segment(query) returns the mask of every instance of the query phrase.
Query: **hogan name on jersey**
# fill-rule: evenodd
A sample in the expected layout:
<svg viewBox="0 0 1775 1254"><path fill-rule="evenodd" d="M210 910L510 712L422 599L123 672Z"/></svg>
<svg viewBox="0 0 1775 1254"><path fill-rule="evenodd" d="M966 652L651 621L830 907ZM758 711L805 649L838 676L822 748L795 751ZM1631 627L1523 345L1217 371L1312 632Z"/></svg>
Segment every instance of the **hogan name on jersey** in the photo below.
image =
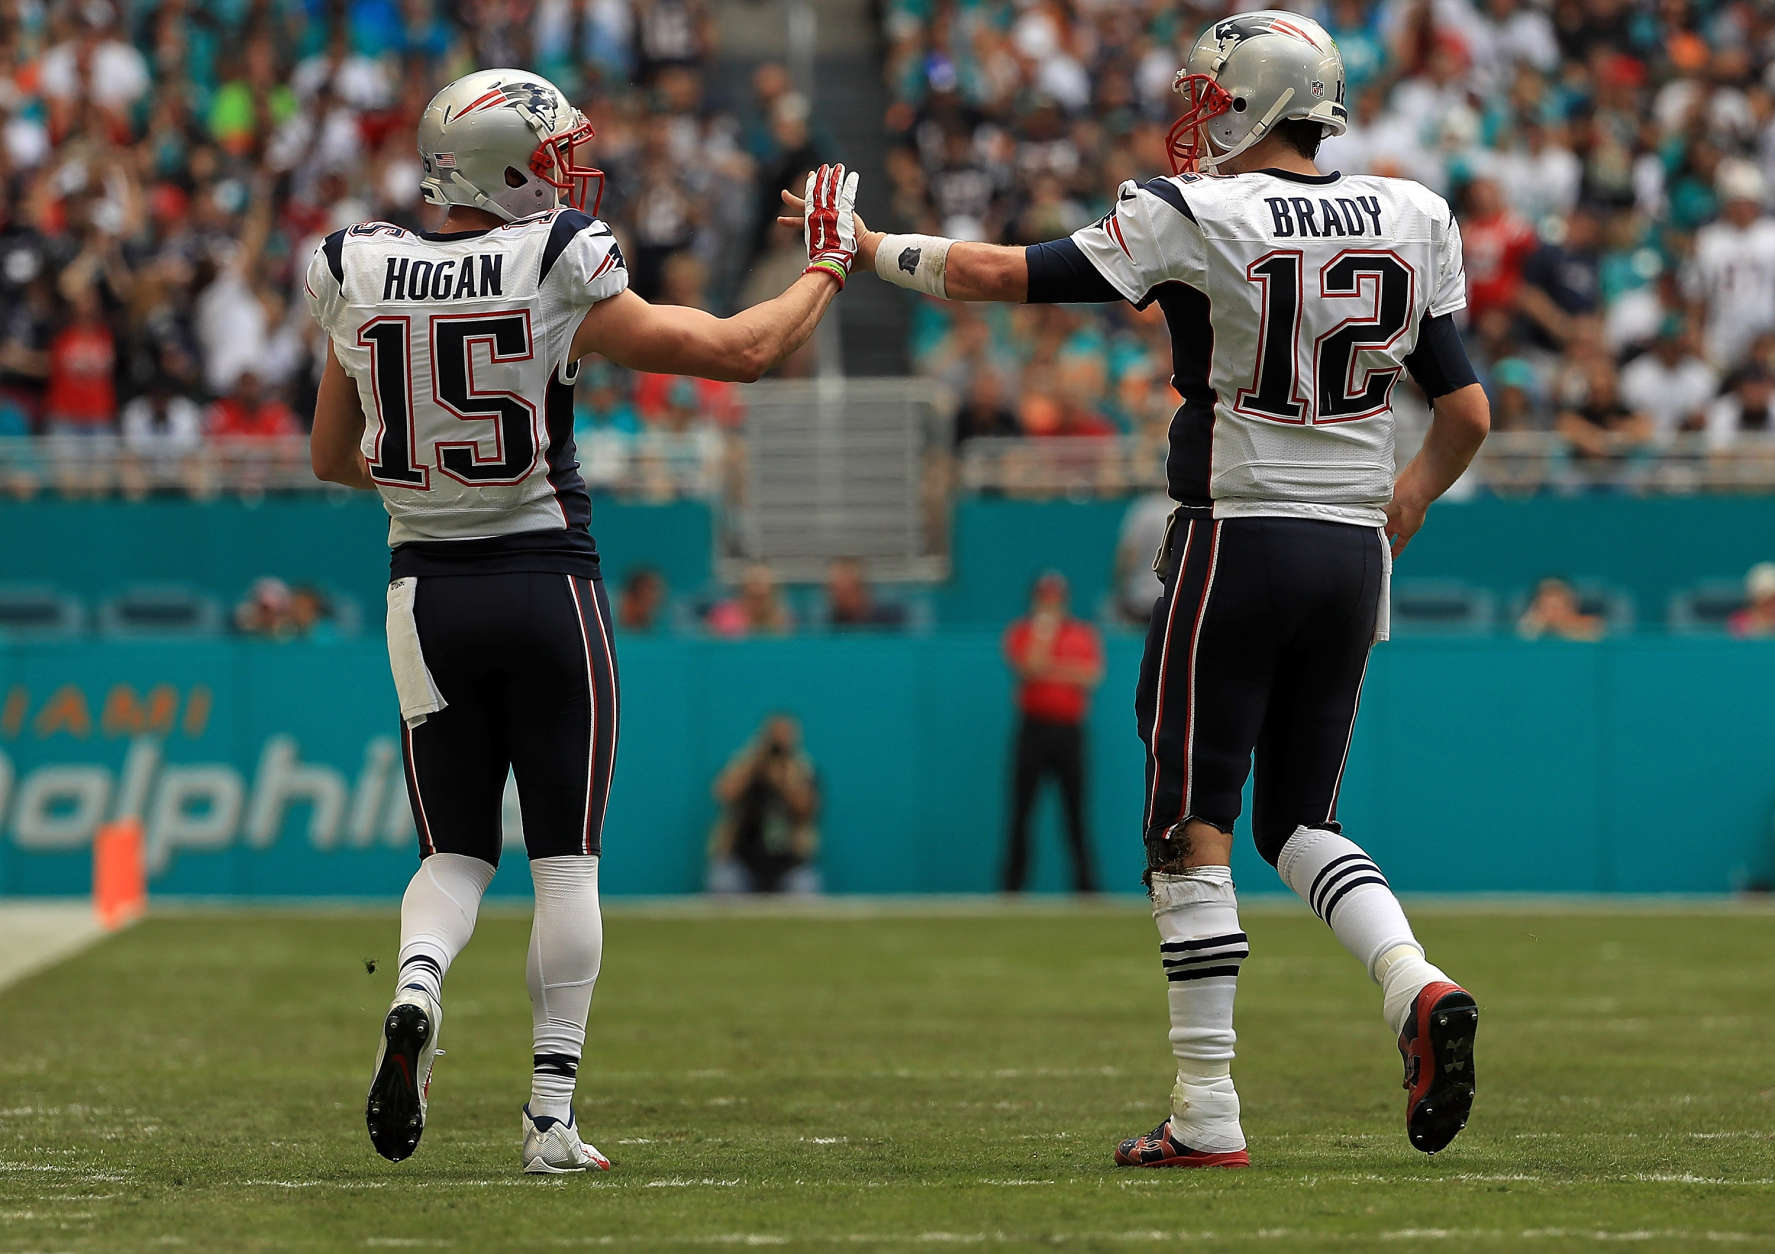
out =
<svg viewBox="0 0 1775 1254"><path fill-rule="evenodd" d="M502 296L504 254L482 253L456 259L429 260L404 256L387 256L381 291L381 301L440 301Z"/></svg>

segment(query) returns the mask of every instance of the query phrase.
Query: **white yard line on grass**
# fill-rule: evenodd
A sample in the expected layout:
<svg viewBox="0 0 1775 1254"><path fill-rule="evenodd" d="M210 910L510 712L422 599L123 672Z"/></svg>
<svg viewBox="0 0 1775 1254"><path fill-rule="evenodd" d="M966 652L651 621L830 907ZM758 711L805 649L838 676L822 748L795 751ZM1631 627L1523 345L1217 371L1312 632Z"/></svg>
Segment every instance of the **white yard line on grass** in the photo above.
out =
<svg viewBox="0 0 1775 1254"><path fill-rule="evenodd" d="M35 901L0 899L0 990L73 956L105 935L94 917L92 905L87 901Z"/></svg>
<svg viewBox="0 0 1775 1254"><path fill-rule="evenodd" d="M1108 894L1084 899L1055 895L1005 897L988 894L940 894L924 896L836 896L819 898L671 896L605 896L600 903L607 916L679 922L686 918L748 918L870 921L883 918L1110 917L1142 916L1151 909L1144 895ZM1775 915L1775 896L1592 894L1522 894L1426 895L1407 894L1402 898L1415 914L1460 916L1473 914L1675 916L1745 917ZM159 897L154 901L157 914L332 914L385 916L398 908L398 900L328 897L305 898ZM1305 906L1289 893L1275 892L1240 894L1240 911L1258 915L1305 915ZM483 900L482 917L530 916L529 898L497 896Z"/></svg>
<svg viewBox="0 0 1775 1254"><path fill-rule="evenodd" d="M1296 1177L1296 1187L1312 1189L1328 1184L1358 1184L1403 1187L1446 1187L1451 1185L1536 1184L1564 1188L1580 1188L1602 1184L1644 1183L1762 1189L1775 1186L1775 1179L1761 1177L1737 1178L1671 1173L1619 1173L1567 1179L1536 1173L1450 1173L1443 1175L1370 1172L1312 1172ZM995 1189L1112 1184L1122 1190L1167 1187L1168 1173L1147 1173L1106 1180L1091 1175L1049 1178L978 1178L971 1184ZM686 1189L759 1187L767 1190L781 1187L782 1181L751 1182L744 1178L668 1177L640 1180L620 1173L588 1177L604 1188ZM448 1192L455 1189L564 1187L568 1183L557 1177L531 1177L515 1173L511 1176L416 1180L400 1187ZM391 1186L387 1180L253 1178L232 1182L237 1187L296 1190L345 1191L380 1190ZM959 1182L931 1180L867 1180L851 1182L861 1187L914 1191L957 1188ZM57 1167L33 1167L15 1163L0 1163L0 1176L11 1171L67 1171ZM122 1180L123 1176L87 1173L81 1178Z"/></svg>
<svg viewBox="0 0 1775 1254"><path fill-rule="evenodd" d="M1226 1230L1169 1231L1156 1229L1025 1233L998 1231L946 1231L819 1234L805 1233L733 1232L671 1236L673 1247L741 1247L879 1245L891 1247L942 1245L1048 1247L1263 1241L1317 1248L1329 1245L1368 1247L1376 1243L1489 1241L1630 1244L1669 1242L1720 1244L1765 1243L1765 1233L1726 1230L1541 1228L1537 1229L1466 1229L1406 1228L1356 1232L1338 1232L1301 1228L1266 1228L1248 1231ZM567 1248L659 1248L659 1234L639 1235L531 1236L532 1243Z"/></svg>

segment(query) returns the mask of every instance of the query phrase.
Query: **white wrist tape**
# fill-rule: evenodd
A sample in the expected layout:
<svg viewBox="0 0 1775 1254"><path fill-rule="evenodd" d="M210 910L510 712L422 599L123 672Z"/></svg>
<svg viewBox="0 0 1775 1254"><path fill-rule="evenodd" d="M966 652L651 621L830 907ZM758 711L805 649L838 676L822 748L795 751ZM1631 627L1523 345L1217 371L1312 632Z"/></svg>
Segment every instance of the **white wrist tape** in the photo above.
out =
<svg viewBox="0 0 1775 1254"><path fill-rule="evenodd" d="M947 299L946 282L947 255L954 240L919 234L890 234L883 238L876 251L875 268L878 277L890 283L943 299Z"/></svg>

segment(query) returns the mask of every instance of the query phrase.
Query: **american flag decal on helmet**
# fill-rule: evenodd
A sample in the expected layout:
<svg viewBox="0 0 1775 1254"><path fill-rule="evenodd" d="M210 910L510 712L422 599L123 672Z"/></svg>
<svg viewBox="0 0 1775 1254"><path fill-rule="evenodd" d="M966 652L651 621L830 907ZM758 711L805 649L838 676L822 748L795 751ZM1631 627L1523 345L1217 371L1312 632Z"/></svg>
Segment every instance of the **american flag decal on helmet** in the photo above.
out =
<svg viewBox="0 0 1775 1254"><path fill-rule="evenodd" d="M432 159L438 169L454 169L458 166L455 153L435 153Z"/></svg>

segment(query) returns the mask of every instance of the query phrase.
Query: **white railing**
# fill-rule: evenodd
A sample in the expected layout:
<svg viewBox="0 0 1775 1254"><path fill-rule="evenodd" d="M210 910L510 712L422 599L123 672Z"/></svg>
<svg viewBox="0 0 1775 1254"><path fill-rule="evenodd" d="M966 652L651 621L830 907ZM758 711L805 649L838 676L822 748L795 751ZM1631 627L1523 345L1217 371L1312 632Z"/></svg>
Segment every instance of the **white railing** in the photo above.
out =
<svg viewBox="0 0 1775 1254"><path fill-rule="evenodd" d="M112 434L0 438L0 499L24 499L40 495L142 498L169 494L197 499L271 494L344 492L342 488L314 478L305 436L258 439L208 439L194 445L132 440ZM582 472L591 487L622 496L656 500L720 496L735 465L732 438L710 427L685 433L596 431L582 439L578 449Z"/></svg>
<svg viewBox="0 0 1775 1254"><path fill-rule="evenodd" d="M1643 494L1690 494L1704 492L1765 492L1775 490L1775 436L1742 437L1729 451L1711 451L1701 436L1683 436L1666 446L1632 451L1606 459L1578 459L1560 436L1544 432L1499 432L1491 435L1461 488L1466 491L1485 489L1505 496L1604 489ZM962 447L958 481L962 491L1028 497L1098 497L1164 489L1166 448L1153 441L1127 437L1077 438L987 438L970 441Z"/></svg>
<svg viewBox="0 0 1775 1254"><path fill-rule="evenodd" d="M1164 489L1165 445L1135 437L987 438L967 442L949 473L945 419L930 387L915 380L850 380L833 383L788 380L748 388L749 417L742 437L708 426L684 433L596 431L579 439L580 469L592 489L635 500L720 499L735 510L728 556L813 561L840 552L917 563L940 556L948 490L1030 497L1101 497ZM0 438L0 499L55 495L94 497L173 495L195 498L344 491L312 476L306 438L210 440L189 448L136 444L114 435ZM1606 459L1581 459L1556 434L1500 431L1490 437L1461 488L1511 495L1603 489L1650 495L1775 491L1775 435L1742 436L1729 450L1712 450L1699 435Z"/></svg>
<svg viewBox="0 0 1775 1254"><path fill-rule="evenodd" d="M949 492L945 470L948 424L940 412L938 391L922 379L836 379L766 381L747 388L743 462L726 510L722 557L727 574L748 561L766 561L787 580L818 579L832 558L866 558L873 577L888 580L941 578L945 572Z"/></svg>

